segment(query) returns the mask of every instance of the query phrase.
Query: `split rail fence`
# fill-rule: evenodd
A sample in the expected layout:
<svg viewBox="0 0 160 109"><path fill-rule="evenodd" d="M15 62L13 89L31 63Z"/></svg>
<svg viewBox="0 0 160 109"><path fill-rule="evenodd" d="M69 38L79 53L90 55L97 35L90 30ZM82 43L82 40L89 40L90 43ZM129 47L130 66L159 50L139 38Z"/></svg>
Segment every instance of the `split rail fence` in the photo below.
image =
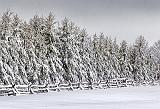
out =
<svg viewBox="0 0 160 109"><path fill-rule="evenodd" d="M70 90L76 90L80 89L81 90L98 89L116 88L126 87L135 86L136 84L131 80L129 80L125 78L120 78L116 79L112 79L108 81L102 81L98 83L87 84L89 83L87 82L78 83L62 84L56 84L40 85L0 85L0 96L7 96L14 95L12 96L27 94L44 93L55 91Z"/></svg>

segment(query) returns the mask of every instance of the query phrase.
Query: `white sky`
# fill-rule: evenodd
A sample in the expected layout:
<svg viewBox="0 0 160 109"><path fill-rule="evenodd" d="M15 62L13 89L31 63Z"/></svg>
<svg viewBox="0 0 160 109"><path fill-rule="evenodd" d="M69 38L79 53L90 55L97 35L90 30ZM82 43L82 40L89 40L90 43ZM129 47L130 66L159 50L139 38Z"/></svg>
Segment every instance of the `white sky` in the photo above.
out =
<svg viewBox="0 0 160 109"><path fill-rule="evenodd" d="M123 39L129 41L127 42L132 42L140 35L141 35L145 36L146 40L151 44L159 39L160 35L160 0L0 0L0 13L1 13L10 8L11 9L17 13L23 18L28 20L29 18L33 17L34 14L45 15L46 15L51 11L55 14L56 18L61 20L65 17L69 18L77 24L77 25L83 27L81 28L86 28L89 33L98 33L103 32L107 35L112 37L116 37L119 42Z"/></svg>

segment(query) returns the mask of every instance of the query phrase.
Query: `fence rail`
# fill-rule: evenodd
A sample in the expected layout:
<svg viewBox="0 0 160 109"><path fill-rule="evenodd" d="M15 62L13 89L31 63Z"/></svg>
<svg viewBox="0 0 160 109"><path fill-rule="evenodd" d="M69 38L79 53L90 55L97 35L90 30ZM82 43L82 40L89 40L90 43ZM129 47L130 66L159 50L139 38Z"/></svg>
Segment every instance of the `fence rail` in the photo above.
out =
<svg viewBox="0 0 160 109"><path fill-rule="evenodd" d="M13 95L13 96L17 95L28 94L41 93L45 93L54 91L71 90L75 90L79 89L81 90L98 89L115 88L128 87L133 86L136 84L133 81L125 78L120 78L116 79L111 79L107 81L102 81L98 83L94 83L90 84L86 82L78 83L61 84L55 84L39 85L1 85L0 88L0 96L8 96Z"/></svg>

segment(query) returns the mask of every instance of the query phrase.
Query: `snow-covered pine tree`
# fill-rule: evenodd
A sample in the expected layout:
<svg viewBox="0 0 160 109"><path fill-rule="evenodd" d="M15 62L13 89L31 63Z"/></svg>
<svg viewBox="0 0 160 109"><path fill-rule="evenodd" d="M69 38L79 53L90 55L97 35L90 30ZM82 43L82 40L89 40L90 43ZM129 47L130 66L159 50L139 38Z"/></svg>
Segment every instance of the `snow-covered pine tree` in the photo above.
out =
<svg viewBox="0 0 160 109"><path fill-rule="evenodd" d="M116 40L117 39L113 40L103 34L97 35L89 35L86 30L82 29L66 18L59 24L55 19L55 18L51 12L47 17L41 17L36 15L28 22L21 20L18 15L8 10L2 14L0 21L0 84L45 84L66 83L77 82L81 84L83 82L88 82L91 89L94 82L107 81L112 78L117 78L122 77L134 79L137 83L158 81L160 77L160 58L159 54L160 50L160 41L156 42L150 49L147 43L143 36L138 37L136 41L133 45L129 46L126 41L122 41L119 45Z"/></svg>
<svg viewBox="0 0 160 109"><path fill-rule="evenodd" d="M143 36L141 36L137 38L135 44L134 44L131 52L130 54L132 69L133 67L132 73L135 81L137 81L139 83L144 81L148 81L150 79L149 74L150 72L147 71L147 62L146 64L148 52L147 51L148 47L148 43L146 41Z"/></svg>
<svg viewBox="0 0 160 109"><path fill-rule="evenodd" d="M130 70L130 66L128 54L128 46L126 41L124 39L120 44L119 53L117 54L119 54L118 58L120 67L120 75L121 77L130 78L131 74Z"/></svg>

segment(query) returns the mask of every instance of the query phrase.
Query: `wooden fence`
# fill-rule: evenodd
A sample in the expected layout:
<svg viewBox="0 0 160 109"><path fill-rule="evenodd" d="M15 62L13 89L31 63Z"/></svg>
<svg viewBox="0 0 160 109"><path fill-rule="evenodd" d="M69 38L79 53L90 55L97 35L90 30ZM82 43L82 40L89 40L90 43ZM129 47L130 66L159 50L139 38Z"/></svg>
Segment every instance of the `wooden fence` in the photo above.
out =
<svg viewBox="0 0 160 109"><path fill-rule="evenodd" d="M98 89L114 88L118 88L125 87L134 86L134 82L131 80L129 80L125 78L120 78L116 79L112 79L108 81L102 81L98 83L95 83L89 84L86 82L78 83L62 84L56 84L40 85L4 85L6 86L2 85L0 87L0 96L8 96L13 95L13 96L17 95L28 94L41 93L45 93L54 91L71 90L81 90Z"/></svg>

